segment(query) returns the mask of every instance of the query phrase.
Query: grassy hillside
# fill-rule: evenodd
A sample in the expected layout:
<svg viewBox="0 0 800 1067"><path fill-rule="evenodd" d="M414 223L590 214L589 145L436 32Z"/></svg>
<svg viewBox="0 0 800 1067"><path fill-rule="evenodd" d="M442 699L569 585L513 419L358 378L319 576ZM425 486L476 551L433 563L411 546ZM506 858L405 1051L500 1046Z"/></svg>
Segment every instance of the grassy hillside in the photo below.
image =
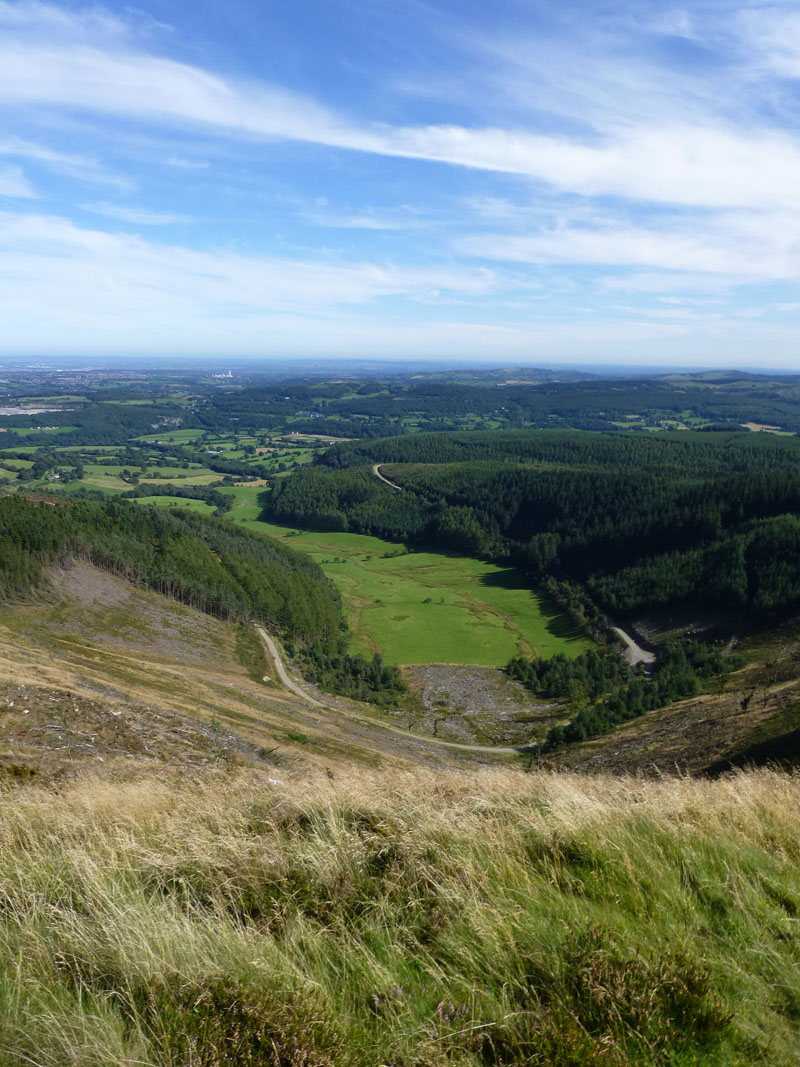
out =
<svg viewBox="0 0 800 1067"><path fill-rule="evenodd" d="M766 771L716 782L618 780L496 772L434 774L419 772L323 776L206 772L193 777L81 780L56 792L23 785L0 813L3 949L0 959L0 1051L8 1067L169 1067L239 1065L285 1067L425 1067L505 1065L794 1065L800 1057L800 966L796 928L800 905L800 782Z"/></svg>
<svg viewBox="0 0 800 1067"><path fill-rule="evenodd" d="M14 602L39 592L47 566L58 560L79 558L222 619L246 625L257 622L279 633L304 661L318 683L336 692L360 699L390 703L406 691L397 669L383 664L377 656L370 661L349 654L347 631L337 590L307 554L298 553L273 538L265 538L219 518L204 516L188 509L157 509L117 498L100 501L56 500L17 496L0 497L0 601Z"/></svg>
<svg viewBox="0 0 800 1067"><path fill-rule="evenodd" d="M0 599L13 602L37 592L47 566L56 560L77 557L220 618L245 622L256 618L303 645L318 642L336 645L342 621L338 595L312 560L270 539L256 537L241 528L185 510L171 511L140 507L117 498L103 501L64 501L10 496L0 498Z"/></svg>

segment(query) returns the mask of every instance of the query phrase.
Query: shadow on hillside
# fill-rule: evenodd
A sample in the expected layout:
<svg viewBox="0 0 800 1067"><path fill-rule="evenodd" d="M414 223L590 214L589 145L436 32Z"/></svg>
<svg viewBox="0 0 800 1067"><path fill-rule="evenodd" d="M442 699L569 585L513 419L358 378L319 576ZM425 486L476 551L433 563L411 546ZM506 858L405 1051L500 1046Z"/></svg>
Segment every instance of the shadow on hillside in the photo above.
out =
<svg viewBox="0 0 800 1067"><path fill-rule="evenodd" d="M545 628L550 635L565 642L572 642L585 639L585 635L581 631L565 612L556 605L543 591L532 586L516 568L506 568L482 576L479 583L491 587L525 591L538 596L542 616L545 621Z"/></svg>
<svg viewBox="0 0 800 1067"><path fill-rule="evenodd" d="M777 737L747 747L730 757L720 759L710 765L705 773L713 777L738 769L770 766L788 769L800 766L800 730L795 730Z"/></svg>

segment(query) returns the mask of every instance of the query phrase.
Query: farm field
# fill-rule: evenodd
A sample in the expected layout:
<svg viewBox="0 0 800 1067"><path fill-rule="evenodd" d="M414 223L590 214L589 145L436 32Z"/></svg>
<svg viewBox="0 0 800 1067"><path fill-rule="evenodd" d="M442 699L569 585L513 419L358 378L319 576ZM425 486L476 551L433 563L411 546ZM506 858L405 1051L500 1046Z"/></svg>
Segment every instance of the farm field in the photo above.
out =
<svg viewBox="0 0 800 1067"><path fill-rule="evenodd" d="M309 552L336 584L345 600L355 648L369 654L380 652L386 662L392 665L442 663L502 666L515 654L551 656L560 652L577 656L590 644L555 605L529 589L516 571L467 557L435 552L408 552L405 546L364 535L327 532L302 532L257 520L241 519L246 526L281 539L294 548Z"/></svg>
<svg viewBox="0 0 800 1067"><path fill-rule="evenodd" d="M176 442L180 443L193 441L202 436L204 431L197 429L184 428L170 430L168 429L134 438L135 441L144 443L153 442Z"/></svg>
<svg viewBox="0 0 800 1067"><path fill-rule="evenodd" d="M215 507L204 502L204 501L188 498L156 495L158 496L145 496L137 498L137 504L154 505L158 507L175 507L184 508L210 515L216 511Z"/></svg>

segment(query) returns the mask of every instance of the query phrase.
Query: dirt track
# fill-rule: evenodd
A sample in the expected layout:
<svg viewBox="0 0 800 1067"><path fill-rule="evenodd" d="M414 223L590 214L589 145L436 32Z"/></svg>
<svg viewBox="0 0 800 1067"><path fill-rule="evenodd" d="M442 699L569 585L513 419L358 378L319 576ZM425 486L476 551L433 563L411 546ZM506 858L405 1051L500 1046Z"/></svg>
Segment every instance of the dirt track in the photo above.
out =
<svg viewBox="0 0 800 1067"><path fill-rule="evenodd" d="M286 670L279 650L273 639L262 626L256 625L256 630L264 644L275 666L276 672L285 687L308 703L316 707L331 711L355 721L384 729L390 732L425 744L468 752L497 755L518 755L518 750L510 747L484 746L447 741L436 738L422 736L384 722L378 719L362 715L346 710L340 706L320 702L303 687L293 680Z"/></svg>
<svg viewBox="0 0 800 1067"><path fill-rule="evenodd" d="M624 660L631 666L635 666L639 663L650 664L654 662L655 658L654 653L647 651L639 646L629 634L617 626L611 626L612 630L622 639L626 646L625 650L622 654Z"/></svg>
<svg viewBox="0 0 800 1067"><path fill-rule="evenodd" d="M380 470L381 464L375 463L371 469L373 474L381 481L392 488L399 491L403 491L402 487L392 482L383 475Z"/></svg>
<svg viewBox="0 0 800 1067"><path fill-rule="evenodd" d="M279 678L284 687L311 705L324 709L328 706L323 704L294 682L287 672L277 645L267 631L261 625L256 625L256 630L267 649Z"/></svg>

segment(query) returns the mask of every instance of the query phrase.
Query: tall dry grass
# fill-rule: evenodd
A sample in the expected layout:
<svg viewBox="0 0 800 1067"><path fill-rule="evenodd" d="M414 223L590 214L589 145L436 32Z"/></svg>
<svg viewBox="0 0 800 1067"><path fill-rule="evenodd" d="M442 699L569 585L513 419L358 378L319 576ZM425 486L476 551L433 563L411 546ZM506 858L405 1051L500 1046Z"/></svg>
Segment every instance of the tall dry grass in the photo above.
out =
<svg viewBox="0 0 800 1067"><path fill-rule="evenodd" d="M81 780L55 791L28 786L4 793L0 807L0 1062L7 1065L209 1067L226 1064L322 1065L635 1064L793 1064L800 1061L800 877L800 779L766 771L715 781L614 779L488 771L472 773L351 773L334 778L215 772L192 779Z"/></svg>

